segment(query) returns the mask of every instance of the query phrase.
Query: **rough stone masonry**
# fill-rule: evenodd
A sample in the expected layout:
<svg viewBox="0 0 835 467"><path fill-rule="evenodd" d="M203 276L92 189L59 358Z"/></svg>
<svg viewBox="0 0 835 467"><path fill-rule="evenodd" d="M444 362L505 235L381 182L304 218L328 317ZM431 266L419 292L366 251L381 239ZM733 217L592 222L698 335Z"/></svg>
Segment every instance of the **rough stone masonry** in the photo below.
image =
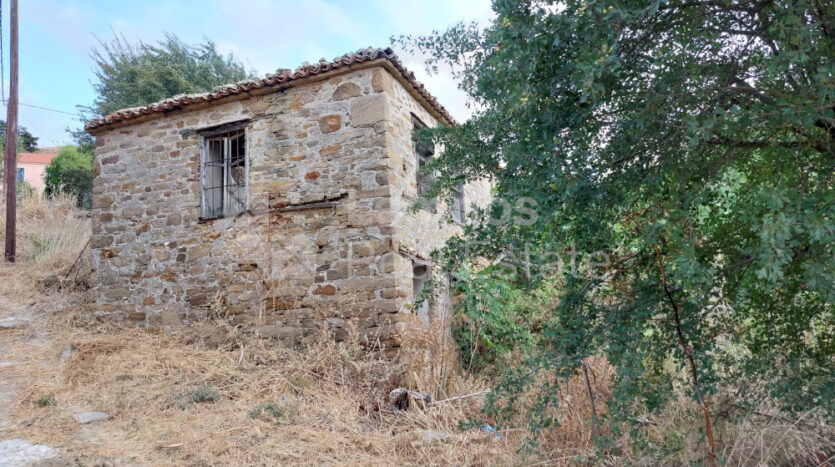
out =
<svg viewBox="0 0 835 467"><path fill-rule="evenodd" d="M220 88L212 93L176 97L144 108L124 110L90 122L86 129L96 137L92 251L96 272L92 291L94 312L104 320L128 320L150 328L183 325L218 315L290 343L304 342L325 327L339 340L356 331L364 342L398 346L398 338L413 324L445 312L442 294L427 302L431 306L415 305L415 293L436 270L429 261L429 253L462 230L444 204L416 210L410 209L418 198L420 155L411 136L416 126L454 125L450 116L404 67L390 50L368 49L319 63ZM489 201L489 184L479 181L463 187L462 207Z"/></svg>

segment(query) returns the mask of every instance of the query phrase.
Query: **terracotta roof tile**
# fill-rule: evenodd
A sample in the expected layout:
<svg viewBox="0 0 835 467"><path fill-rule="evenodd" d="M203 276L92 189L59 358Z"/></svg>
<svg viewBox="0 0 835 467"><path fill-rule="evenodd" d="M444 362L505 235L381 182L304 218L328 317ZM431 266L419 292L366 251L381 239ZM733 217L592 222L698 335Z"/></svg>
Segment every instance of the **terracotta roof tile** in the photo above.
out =
<svg viewBox="0 0 835 467"><path fill-rule="evenodd" d="M250 79L227 85L220 86L209 92L185 95L177 95L165 100L142 107L123 109L101 118L94 119L88 122L85 127L88 131L142 116L176 110L192 104L208 102L266 87L274 86L281 89L293 86L295 81L353 65L379 59L387 59L401 76L427 103L435 111L449 124L454 125L455 121L443 106L416 79L414 73L406 69L392 49L368 48L349 53L328 62L323 59L312 65L306 62L294 71L280 70L261 79Z"/></svg>
<svg viewBox="0 0 835 467"><path fill-rule="evenodd" d="M49 164L53 158L58 155L54 153L20 153L18 161L24 163Z"/></svg>

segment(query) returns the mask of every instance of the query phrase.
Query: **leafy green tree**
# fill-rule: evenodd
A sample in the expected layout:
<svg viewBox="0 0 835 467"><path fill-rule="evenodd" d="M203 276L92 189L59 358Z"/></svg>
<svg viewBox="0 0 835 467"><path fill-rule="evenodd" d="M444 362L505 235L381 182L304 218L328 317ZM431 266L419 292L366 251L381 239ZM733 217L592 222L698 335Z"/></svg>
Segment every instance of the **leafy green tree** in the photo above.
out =
<svg viewBox="0 0 835 467"><path fill-rule="evenodd" d="M757 404L759 393L788 410L823 409L831 418L835 412L835 256L835 141L835 2L815 0L522 1L494 0L495 17L487 27L462 23L430 36L401 38L400 44L430 53L429 67L449 63L477 109L467 123L423 132L446 149L433 168L439 175L429 195L445 196L464 179L491 178L498 196L513 206L523 197L536 201L537 222L496 222L505 208L498 204L471 217L467 241L455 240L445 250L449 268L455 269L454 259L516 252L507 281L524 290L563 281L559 303L542 332L542 340L521 368L510 370L493 397L495 414L510 407L520 391L539 385L539 402L530 417L536 426L549 426L546 408L556 402L556 381L575 372L584 357L602 353L617 369L616 391L609 404L612 428L626 427L638 412L654 412L672 396L675 380L684 378L704 410L707 425L711 397L719 390L743 403ZM555 259L576 263L577 268L552 268Z"/></svg>
<svg viewBox="0 0 835 467"><path fill-rule="evenodd" d="M208 40L196 45L184 43L175 34L166 34L165 39L156 44L141 42L131 45L122 35L117 35L109 42L99 41L99 46L93 49L91 54L94 61L97 81L94 85L97 96L91 106L81 109L94 116L102 116L124 108L142 106L180 94L208 91L219 85L232 83L246 78L247 74L241 62L232 55L224 56L218 52L214 43Z"/></svg>
<svg viewBox="0 0 835 467"><path fill-rule="evenodd" d="M57 156L53 159L45 171L45 195L50 196L60 193L69 193L77 199L78 205L87 209L92 207L93 158L92 154L79 151L76 147L68 146L62 148Z"/></svg>
<svg viewBox="0 0 835 467"><path fill-rule="evenodd" d="M24 126L18 126L18 137L17 141L18 149L18 153L25 152L36 152L38 149L38 137L33 136ZM0 120L0 143L5 147L6 133L6 123L4 120Z"/></svg>
<svg viewBox="0 0 835 467"><path fill-rule="evenodd" d="M74 130L68 127L65 130L70 136L74 142L78 152L89 155L91 158L94 156L95 140L93 136L88 133L82 128Z"/></svg>

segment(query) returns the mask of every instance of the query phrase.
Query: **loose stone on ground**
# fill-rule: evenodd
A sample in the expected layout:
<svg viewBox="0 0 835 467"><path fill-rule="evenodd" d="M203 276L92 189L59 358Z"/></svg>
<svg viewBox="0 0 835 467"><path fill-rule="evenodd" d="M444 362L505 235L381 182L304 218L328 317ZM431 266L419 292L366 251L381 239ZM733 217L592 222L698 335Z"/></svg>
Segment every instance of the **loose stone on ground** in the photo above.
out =
<svg viewBox="0 0 835 467"><path fill-rule="evenodd" d="M0 465L12 467L13 466L23 466L47 459L51 459L59 456L59 451L49 446L33 444L23 439L9 439L11 440L0 441Z"/></svg>
<svg viewBox="0 0 835 467"><path fill-rule="evenodd" d="M66 363L72 356L75 353L76 349L73 345L67 345L63 350L60 355L59 359L61 363Z"/></svg>
<svg viewBox="0 0 835 467"><path fill-rule="evenodd" d="M0 329L12 329L20 327L26 324L27 321L14 317L0 319Z"/></svg>
<svg viewBox="0 0 835 467"><path fill-rule="evenodd" d="M72 416L78 424L86 424L108 419L110 416L103 412L80 412Z"/></svg>

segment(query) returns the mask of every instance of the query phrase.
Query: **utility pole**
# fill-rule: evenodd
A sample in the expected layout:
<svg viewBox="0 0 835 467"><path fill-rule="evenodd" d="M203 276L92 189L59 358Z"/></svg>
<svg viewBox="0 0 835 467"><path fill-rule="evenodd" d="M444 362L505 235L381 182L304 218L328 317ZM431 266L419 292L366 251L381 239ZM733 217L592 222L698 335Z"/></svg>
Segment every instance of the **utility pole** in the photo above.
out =
<svg viewBox="0 0 835 467"><path fill-rule="evenodd" d="M7 110L7 122L4 161L4 167L6 198L5 246L5 259L9 262L15 262L16 256L16 231L17 145L18 85L18 0L11 0L10 19L10 91Z"/></svg>

